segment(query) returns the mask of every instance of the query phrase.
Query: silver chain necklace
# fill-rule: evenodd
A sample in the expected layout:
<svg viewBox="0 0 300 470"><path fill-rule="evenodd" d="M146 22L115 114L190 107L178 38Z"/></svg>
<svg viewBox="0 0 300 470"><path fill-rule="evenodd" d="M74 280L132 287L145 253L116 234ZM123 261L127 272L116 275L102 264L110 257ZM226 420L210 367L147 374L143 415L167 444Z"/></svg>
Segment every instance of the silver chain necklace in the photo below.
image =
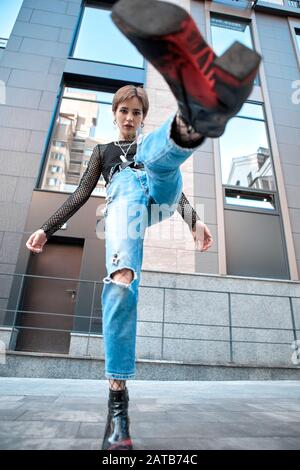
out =
<svg viewBox="0 0 300 470"><path fill-rule="evenodd" d="M125 152L122 146L119 141L114 143L116 144L115 145L119 147L121 150L123 154L124 155L120 155L120 159L124 162L127 161L127 155L131 147L135 142L136 144L136 139L129 144L124 144L122 145L127 146L129 145L128 150L127 148L126 152Z"/></svg>

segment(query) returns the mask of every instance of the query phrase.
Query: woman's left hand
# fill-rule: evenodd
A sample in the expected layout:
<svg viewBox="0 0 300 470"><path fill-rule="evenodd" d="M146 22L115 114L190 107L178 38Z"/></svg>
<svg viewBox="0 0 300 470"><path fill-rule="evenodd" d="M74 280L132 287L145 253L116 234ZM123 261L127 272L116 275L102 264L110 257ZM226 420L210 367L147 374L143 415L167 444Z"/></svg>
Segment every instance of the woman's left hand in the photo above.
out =
<svg viewBox="0 0 300 470"><path fill-rule="evenodd" d="M197 220L195 225L193 229L192 230L192 235L194 239L195 243L195 248L201 252L206 251L213 245L213 239L209 229L208 228L206 224L199 220Z"/></svg>

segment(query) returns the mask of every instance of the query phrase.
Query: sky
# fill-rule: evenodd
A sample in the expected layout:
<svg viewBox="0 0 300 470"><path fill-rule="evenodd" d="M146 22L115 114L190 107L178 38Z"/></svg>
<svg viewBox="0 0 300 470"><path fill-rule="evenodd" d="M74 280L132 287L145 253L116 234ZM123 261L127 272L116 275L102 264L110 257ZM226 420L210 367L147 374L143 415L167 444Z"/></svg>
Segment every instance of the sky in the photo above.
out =
<svg viewBox="0 0 300 470"><path fill-rule="evenodd" d="M88 60L98 60L102 62L121 64L136 67L143 67L143 58L137 50L118 29L111 20L111 12L108 10L93 8L85 8L85 9L74 53L74 57L81 58Z"/></svg>
<svg viewBox="0 0 300 470"><path fill-rule="evenodd" d="M0 37L3 38L8 39L17 17L22 4L24 0L0 0L0 9L1 13L0 18Z"/></svg>

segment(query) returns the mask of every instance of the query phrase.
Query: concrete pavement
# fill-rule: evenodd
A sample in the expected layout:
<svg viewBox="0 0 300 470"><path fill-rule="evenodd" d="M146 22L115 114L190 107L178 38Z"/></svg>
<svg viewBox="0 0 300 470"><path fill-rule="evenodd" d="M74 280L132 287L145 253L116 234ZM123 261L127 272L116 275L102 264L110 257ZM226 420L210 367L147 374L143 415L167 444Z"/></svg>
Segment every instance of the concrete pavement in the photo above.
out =
<svg viewBox="0 0 300 470"><path fill-rule="evenodd" d="M136 449L150 450L158 450L265 449L300 449L300 382L296 381L152 381L127 381L130 399L129 405L131 424L131 433ZM65 450L86 449L100 450L106 417L108 392L107 381L98 380L13 378L0 377L0 449L61 449Z"/></svg>

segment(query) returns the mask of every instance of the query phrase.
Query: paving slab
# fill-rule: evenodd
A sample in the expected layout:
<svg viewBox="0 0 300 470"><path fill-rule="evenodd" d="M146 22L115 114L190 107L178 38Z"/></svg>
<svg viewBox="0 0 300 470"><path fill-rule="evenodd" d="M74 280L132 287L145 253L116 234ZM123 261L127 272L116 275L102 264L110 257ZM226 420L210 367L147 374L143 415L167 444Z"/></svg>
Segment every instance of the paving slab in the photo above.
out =
<svg viewBox="0 0 300 470"><path fill-rule="evenodd" d="M291 380L273 381L160 381L129 380L127 384L130 399L129 406L131 436L136 450L300 450L300 382ZM100 450L107 414L108 382L104 380L10 378L0 377L0 450Z"/></svg>

